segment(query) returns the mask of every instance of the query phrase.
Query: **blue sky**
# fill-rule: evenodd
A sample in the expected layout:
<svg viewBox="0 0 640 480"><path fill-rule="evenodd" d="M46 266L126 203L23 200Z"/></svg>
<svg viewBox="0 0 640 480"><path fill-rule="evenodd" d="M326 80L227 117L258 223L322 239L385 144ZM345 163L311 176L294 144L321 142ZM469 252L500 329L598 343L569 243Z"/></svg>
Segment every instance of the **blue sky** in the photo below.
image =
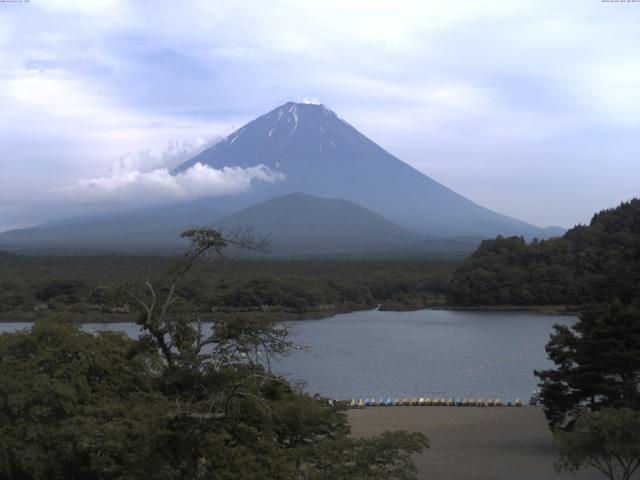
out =
<svg viewBox="0 0 640 480"><path fill-rule="evenodd" d="M400 159L484 206L539 225L569 225L588 221L593 212L640 194L640 3L585 0L362 1L201 1L33 0L22 3L0 3L0 230L97 209L115 208L111 198L83 195L83 185L110 185L111 180L149 183L149 172L155 172L150 188L129 188L118 206L157 201L153 185L167 181L159 172L264 112L290 100L318 99ZM228 181L242 186L247 178L232 174L215 177L215 186Z"/></svg>

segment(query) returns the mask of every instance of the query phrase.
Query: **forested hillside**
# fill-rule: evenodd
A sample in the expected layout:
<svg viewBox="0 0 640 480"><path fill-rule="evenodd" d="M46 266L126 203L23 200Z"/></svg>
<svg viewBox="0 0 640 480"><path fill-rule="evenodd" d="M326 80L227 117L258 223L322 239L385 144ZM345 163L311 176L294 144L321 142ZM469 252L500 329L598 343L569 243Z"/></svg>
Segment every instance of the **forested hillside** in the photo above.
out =
<svg viewBox="0 0 640 480"><path fill-rule="evenodd" d="M598 212L592 219L589 226L578 225L561 237L527 243L522 237L497 238L483 242L475 253L456 270L448 289L448 301L455 305L579 305L590 302L599 302L616 297L627 303L640 293L640 199L634 199L615 208Z"/></svg>

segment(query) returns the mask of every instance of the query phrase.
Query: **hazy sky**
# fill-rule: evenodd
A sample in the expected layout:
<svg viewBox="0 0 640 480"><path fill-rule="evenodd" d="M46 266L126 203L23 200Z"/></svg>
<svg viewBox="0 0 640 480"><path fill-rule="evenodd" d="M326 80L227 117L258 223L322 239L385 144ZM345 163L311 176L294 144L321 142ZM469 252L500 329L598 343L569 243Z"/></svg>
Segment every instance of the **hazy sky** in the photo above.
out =
<svg viewBox="0 0 640 480"><path fill-rule="evenodd" d="M595 0L341 1L201 1L33 0L21 3L0 3L0 230L106 206L99 197L86 198L83 189L114 177L122 181L166 182L162 168L188 156L191 151L288 100L318 99L397 157L483 206L540 225L569 225L588 221L593 212L640 194L640 3ZM215 172L212 184L242 185L265 172ZM133 204L148 190L131 187Z"/></svg>

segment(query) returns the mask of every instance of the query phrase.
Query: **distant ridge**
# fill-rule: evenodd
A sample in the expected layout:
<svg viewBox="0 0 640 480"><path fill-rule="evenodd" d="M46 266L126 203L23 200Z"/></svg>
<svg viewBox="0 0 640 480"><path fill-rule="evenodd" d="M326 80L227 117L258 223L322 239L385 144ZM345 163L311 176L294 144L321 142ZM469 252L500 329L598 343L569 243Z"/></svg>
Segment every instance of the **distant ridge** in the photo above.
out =
<svg viewBox="0 0 640 480"><path fill-rule="evenodd" d="M0 234L0 247L16 251L51 253L59 251L73 251L92 253L114 252L163 253L174 252L185 245L179 234L194 225L209 224L224 216L227 212L214 207L208 202L201 201L197 203L186 203L169 207L149 207L125 212L78 217L46 223L36 227L12 230Z"/></svg>

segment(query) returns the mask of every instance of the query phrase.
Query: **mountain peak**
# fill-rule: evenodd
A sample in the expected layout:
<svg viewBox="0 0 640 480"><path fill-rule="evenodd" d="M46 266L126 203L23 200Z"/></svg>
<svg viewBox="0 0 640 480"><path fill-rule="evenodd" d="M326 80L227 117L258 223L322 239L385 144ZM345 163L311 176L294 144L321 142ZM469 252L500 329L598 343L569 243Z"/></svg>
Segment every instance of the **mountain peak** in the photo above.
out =
<svg viewBox="0 0 640 480"><path fill-rule="evenodd" d="M281 106L276 108L288 107L292 106L303 107L313 109L320 109L331 110L327 106L315 100L305 100L300 102L291 101L287 102Z"/></svg>
<svg viewBox="0 0 640 480"><path fill-rule="evenodd" d="M298 168L302 162L311 162L310 148L314 157L322 156L342 148L350 150L365 137L326 106L318 103L303 103L290 101L264 114L233 132L224 139L195 157L176 168L173 173L180 173L199 162L217 168L228 166L248 167L263 164L274 170L282 170L286 165L290 168Z"/></svg>
<svg viewBox="0 0 640 480"><path fill-rule="evenodd" d="M340 198L351 201L370 209L411 230L437 236L489 236L515 234L543 238L549 236L540 228L496 213L482 207L445 187L387 152L337 115L325 105L290 101L251 121L214 146L207 149L178 167L175 173L183 171L198 163L217 169L228 167L248 168L263 165L272 170L283 174L284 180L270 184L261 183L252 186L246 197L262 200L292 192L301 192L319 197Z"/></svg>
<svg viewBox="0 0 640 480"><path fill-rule="evenodd" d="M338 118L338 116L329 108L323 104L306 102L296 102L290 101L257 118L256 121L265 118L269 118L277 117L280 121L283 117L287 119L287 115L293 115L294 117L299 119L301 115L316 115L321 114Z"/></svg>

